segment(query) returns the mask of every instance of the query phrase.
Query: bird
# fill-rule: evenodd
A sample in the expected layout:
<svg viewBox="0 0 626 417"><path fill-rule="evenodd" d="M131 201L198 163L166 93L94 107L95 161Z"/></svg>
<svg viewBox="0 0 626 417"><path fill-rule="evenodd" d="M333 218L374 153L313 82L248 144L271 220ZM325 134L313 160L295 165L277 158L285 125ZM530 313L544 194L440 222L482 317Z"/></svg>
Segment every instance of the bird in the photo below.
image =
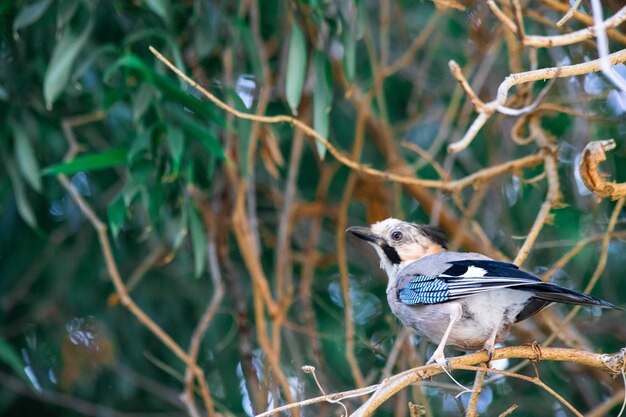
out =
<svg viewBox="0 0 626 417"><path fill-rule="evenodd" d="M446 234L438 227L412 223L389 217L368 227L358 226L347 227L346 231L365 241L375 249L380 259L380 266L388 275L387 299L392 312L403 324L435 343L437 347L427 364L449 365L444 353L445 346L449 345L463 351L486 350L490 362L496 344L505 340L512 325L528 318L554 303L563 303L605 308L619 308L609 302L547 282L511 263L498 261L478 253L448 251Z"/></svg>

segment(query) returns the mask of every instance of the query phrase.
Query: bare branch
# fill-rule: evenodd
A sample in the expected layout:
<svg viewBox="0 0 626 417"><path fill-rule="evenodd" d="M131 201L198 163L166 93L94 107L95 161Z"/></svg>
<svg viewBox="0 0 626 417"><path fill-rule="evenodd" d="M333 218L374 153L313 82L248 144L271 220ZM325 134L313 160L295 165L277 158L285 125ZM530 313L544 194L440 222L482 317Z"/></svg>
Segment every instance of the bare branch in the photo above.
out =
<svg viewBox="0 0 626 417"><path fill-rule="evenodd" d="M579 167L579 171L582 179L586 187L596 195L602 198L610 198L614 200L626 196L626 183L618 183L611 181L607 181L605 175L598 172L599 165L606 160L606 152L615 149L616 145L613 139L597 141L588 143L584 150Z"/></svg>
<svg viewBox="0 0 626 417"><path fill-rule="evenodd" d="M556 78L561 78L580 75L600 71L602 66L599 58L585 63L559 67L553 67L512 74L507 77L500 85L497 92L497 98L493 101L486 103L484 107L461 140L449 146L449 152L459 152L466 148L495 111L500 109L505 103L507 99L509 90L514 86L525 83ZM616 65L619 63L626 62L626 49L608 55L608 59L611 65Z"/></svg>
<svg viewBox="0 0 626 417"><path fill-rule="evenodd" d="M565 361L592 367L613 373L620 373L624 362L624 350L612 355L605 355L573 349L557 348L540 348L540 354L535 346L517 346L496 349L493 354L492 360L508 358L522 358L536 360ZM388 399L402 389L414 383L445 372L440 365L429 365L412 369L393 376L382 382L366 403L353 413L350 417L363 417L371 415L374 411ZM469 366L488 361L488 355L486 350L472 354L450 358L451 369L465 369ZM525 377L519 374L509 373L539 385L543 384L545 389L545 384L534 378ZM500 371L490 369L486 371L502 373L506 371ZM481 370L483 369L474 367L473 370Z"/></svg>

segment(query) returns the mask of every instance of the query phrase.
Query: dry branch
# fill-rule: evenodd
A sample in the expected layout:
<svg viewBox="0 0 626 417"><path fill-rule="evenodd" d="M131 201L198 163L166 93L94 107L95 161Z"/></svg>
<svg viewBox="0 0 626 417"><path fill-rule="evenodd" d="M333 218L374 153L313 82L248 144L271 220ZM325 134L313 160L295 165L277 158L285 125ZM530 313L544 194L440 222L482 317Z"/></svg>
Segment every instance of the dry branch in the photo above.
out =
<svg viewBox="0 0 626 417"><path fill-rule="evenodd" d="M538 348L534 346L518 346L498 349L494 351L492 360L518 358L528 359L538 361L542 360L570 362L592 367L616 374L621 372L624 365L624 350L612 355L606 355L573 349L557 348ZM366 403L353 413L350 417L363 417L371 415L374 411L388 399L402 389L413 383L435 376L444 372L443 368L437 365L430 365L412 369L396 375L382 382ZM484 363L488 360L488 354L482 350L481 352L458 357L449 358L452 370L459 369L469 366ZM495 371L491 369L487 372Z"/></svg>
<svg viewBox="0 0 626 417"><path fill-rule="evenodd" d="M508 96L509 91L513 86L535 81L574 76L601 71L601 58L584 63L558 67L552 67L512 74L505 78L498 88L496 99L490 102L486 103L475 120L465 134L459 141L449 145L449 152L459 152L466 148L472 141L476 135L484 125L495 112L500 112L509 113L509 109L504 106ZM611 54L607 57L611 66L626 62L626 49Z"/></svg>
<svg viewBox="0 0 626 417"><path fill-rule="evenodd" d="M523 45L536 48L547 48L559 46L569 45L591 39L596 36L596 29L593 25L589 27L565 34L549 36L529 35L525 34L522 40ZM514 22L499 9L493 0L486 2L494 14L501 22L503 26L514 33L519 32ZM626 19L626 7L623 7L612 16L601 23L602 26L605 31L615 28L623 23ZM573 10L573 7L569 12Z"/></svg>
<svg viewBox="0 0 626 417"><path fill-rule="evenodd" d="M404 388L414 383L428 379L445 372L443 368L438 365L427 365L408 370L384 379L381 383L354 390L325 395L279 407L257 415L256 417L266 417L295 408L298 408L317 403L355 397L374 392L370 398L350 416L355 417L369 416L388 399ZM557 348L539 348L535 345L530 346L519 346L496 349L493 354L492 360L507 359L527 359L535 361L557 361L574 363L595 368L614 374L621 373L624 366L624 349L612 355L600 354L575 349ZM488 360L488 354L484 351L451 358L449 358L451 369L462 369L484 363ZM472 370L491 372L495 370L473 367ZM525 377L533 383L542 382L537 378ZM523 375L513 374L523 378Z"/></svg>
<svg viewBox="0 0 626 417"><path fill-rule="evenodd" d="M586 187L596 195L602 198L610 198L614 200L618 199L626 195L626 183L618 183L611 181L607 181L605 175L598 172L599 165L606 160L606 152L615 149L616 145L613 139L590 142L584 149L579 168L581 177Z"/></svg>

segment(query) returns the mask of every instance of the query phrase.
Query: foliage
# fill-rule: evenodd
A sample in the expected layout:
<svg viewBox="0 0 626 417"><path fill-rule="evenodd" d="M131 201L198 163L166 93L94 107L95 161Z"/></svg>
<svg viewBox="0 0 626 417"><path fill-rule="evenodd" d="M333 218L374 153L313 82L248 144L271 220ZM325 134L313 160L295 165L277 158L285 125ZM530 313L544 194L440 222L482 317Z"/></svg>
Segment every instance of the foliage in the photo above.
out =
<svg viewBox="0 0 626 417"><path fill-rule="evenodd" d="M592 42L547 49L522 48L483 2L464 2L463 12L426 1L385 2L363 1L188 1L4 0L0 5L0 337L0 385L0 412L9 415L90 415L117 412L194 414L188 400L179 400L188 365L127 308L128 302L111 284L111 263L105 259L106 247L82 208L59 181L67 177L72 189L106 223L114 260L133 301L187 352L201 317L209 318L206 334L199 332L198 362L218 413L244 415L321 394L313 379L299 368L313 364L325 393L348 390L420 364L431 346L405 334L387 309L384 276L368 247L343 235L346 226L370 223L391 216L442 225L454 246L512 260L517 256L550 190L543 163L487 178L451 192L389 181L344 166L321 141L312 140L289 123L263 124L233 116L171 73L147 48L153 46L218 98L244 114L291 115L313 128L351 159L382 171L423 179L458 179L488 167L536 153L549 144L557 145L559 190L524 267L540 275L579 241L592 238L573 259L550 273L553 282L577 289L585 288L605 252L609 259L592 295L625 305L623 215L617 211L617 231L602 245L614 204L588 193L577 175L577 161L587 141L612 137L620 144L626 133L626 98L598 73L560 79L550 89L538 123L548 142L513 143L511 130L516 118L495 114L465 151L452 155L445 146L460 139L476 116L475 108L448 69L449 60L456 60L482 100L494 99L499 84L509 73L594 59L598 53ZM621 383L597 372L552 363L539 364L541 378L580 410L591 410L618 390ZM626 344L622 312L586 311L563 328L555 344L611 353ZM516 402L525 415L561 415L559 403L534 385L506 378L485 386L477 411L495 416ZM407 400L424 405L430 415L457 415L469 399L442 377L405 392L382 406L380 415L407 414ZM519 327L509 343L544 342L570 307L558 307ZM548 1L530 1L524 12L526 33L553 33L541 16L554 23L565 13ZM521 85L510 94L507 106L519 108L537 96L545 83ZM616 152L604 166L619 181L626 177L623 151ZM324 402L301 410L303 415L340 414L340 406ZM562 30L569 32L586 26L573 18ZM473 373L454 373L462 383L471 384ZM618 35L611 37L613 51L626 47ZM344 401L351 411L363 402L359 397Z"/></svg>

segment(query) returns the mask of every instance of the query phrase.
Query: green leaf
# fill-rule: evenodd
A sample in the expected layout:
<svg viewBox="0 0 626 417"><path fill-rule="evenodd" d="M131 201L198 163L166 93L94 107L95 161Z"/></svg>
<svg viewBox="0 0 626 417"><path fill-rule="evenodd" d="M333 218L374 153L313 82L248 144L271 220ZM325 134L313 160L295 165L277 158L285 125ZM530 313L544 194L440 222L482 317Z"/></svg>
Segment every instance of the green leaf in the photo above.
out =
<svg viewBox="0 0 626 417"><path fill-rule="evenodd" d="M197 278L201 276L205 269L207 253L207 244L205 230L197 212L191 204L188 204L189 216L189 224L194 256L194 261L195 277Z"/></svg>
<svg viewBox="0 0 626 417"><path fill-rule="evenodd" d="M248 62L249 62L252 68L252 72L260 83L263 83L263 71L258 46L255 41L254 37L247 23L244 22L239 19L235 19L235 26L239 31L241 43L244 46Z"/></svg>
<svg viewBox="0 0 626 417"><path fill-rule="evenodd" d="M156 14L168 25L170 20L169 6L169 2L166 0L146 0L146 3L151 10Z"/></svg>
<svg viewBox="0 0 626 417"><path fill-rule="evenodd" d="M180 170L181 163L184 152L184 135L183 131L179 128L174 126L168 125L167 134L167 140L170 151L172 155L173 165L173 173L176 177L179 174Z"/></svg>
<svg viewBox="0 0 626 417"><path fill-rule="evenodd" d="M79 4L79 0L62 0L58 2L57 9L57 28L61 28L67 25L75 14L78 8Z"/></svg>
<svg viewBox="0 0 626 417"><path fill-rule="evenodd" d="M289 49L286 82L286 91L287 101L293 113L297 115L297 109L301 99L306 70L307 58L306 44L304 35L295 21L292 25L291 37Z"/></svg>
<svg viewBox="0 0 626 417"><path fill-rule="evenodd" d="M154 87L147 83L142 83L137 93L132 96L133 110L133 122L137 122L145 113L149 107L155 95Z"/></svg>
<svg viewBox="0 0 626 417"><path fill-rule="evenodd" d="M120 193L122 197L125 206L127 207L131 205L131 204L141 191L140 186L136 183L132 181L128 181L123 187Z"/></svg>
<svg viewBox="0 0 626 417"><path fill-rule="evenodd" d="M2 152L2 159L11 181L14 193L17 209L20 216L30 227L35 228L37 227L37 222L33 211L27 198L22 179L17 170L13 162Z"/></svg>
<svg viewBox="0 0 626 417"><path fill-rule="evenodd" d="M14 21L13 26L13 30L17 31L34 23L43 15L51 4L52 0L40 0L27 6L22 8L17 15Z"/></svg>
<svg viewBox="0 0 626 417"><path fill-rule="evenodd" d="M16 374L26 382L30 383L25 373L24 368L24 364L20 356L12 346L8 342L1 338L0 339L0 362L2 362L9 366Z"/></svg>
<svg viewBox="0 0 626 417"><path fill-rule="evenodd" d="M321 51L316 51L313 58L314 71L315 75L315 85L313 95L313 125L315 130L324 138L328 139L329 123L329 114L332 102L332 88L330 63L328 61L325 54ZM317 141L315 142L319 157L323 160L326 152L326 148L324 144Z"/></svg>
<svg viewBox="0 0 626 417"><path fill-rule="evenodd" d="M225 127L225 119L212 107L202 102L182 89L175 83L169 79L157 73L148 67L136 56L132 54L126 54L107 70L104 76L106 81L111 78L113 73L120 67L135 70L143 77L143 79L153 85L168 98L184 106L203 119L212 121L216 123L221 127Z"/></svg>
<svg viewBox="0 0 626 417"><path fill-rule="evenodd" d="M144 192L144 204L147 205L150 218L155 228L157 229L160 227L161 221L160 215L162 207L164 207L165 203L165 192L160 182L157 182L149 187L149 192L147 186L144 186L143 190Z"/></svg>
<svg viewBox="0 0 626 417"><path fill-rule="evenodd" d="M183 58L178 39L173 36L168 31L158 28L151 27L153 28L141 29L131 33L125 39L124 46L123 44L124 49L130 49L132 44L141 41L152 43L154 38L158 38L164 40L169 50L167 53L171 54L173 62L177 68L184 69L185 67L185 61ZM185 81L179 78L178 80L180 87L184 89L187 85ZM144 47L142 43L141 47Z"/></svg>
<svg viewBox="0 0 626 417"><path fill-rule="evenodd" d="M107 213L109 224L113 237L117 239L119 232L125 221L126 213L126 207L123 195L120 194L110 203L107 209Z"/></svg>
<svg viewBox="0 0 626 417"><path fill-rule="evenodd" d="M66 27L60 40L55 47L49 64L44 77L44 95L47 108L51 109L53 104L66 87L71 76L72 68L79 54L85 45L93 27L93 19L90 18L87 24L81 34L77 35L69 25Z"/></svg>
<svg viewBox="0 0 626 417"><path fill-rule="evenodd" d="M14 135L15 155L18 167L26 181L35 191L40 192L42 191L41 175L41 170L31 143L25 130L17 123L11 123L11 127Z"/></svg>
<svg viewBox="0 0 626 417"><path fill-rule="evenodd" d="M137 130L137 133L131 144L127 157L130 164L143 159L147 153L151 152L151 138L153 133L154 127L144 128L141 124Z"/></svg>
<svg viewBox="0 0 626 417"><path fill-rule="evenodd" d="M78 172L91 171L113 167L126 164L128 150L124 149L112 149L106 151L93 153L81 156L78 157L71 161L58 164L48 167L43 170L43 175L73 174Z"/></svg>
<svg viewBox="0 0 626 417"><path fill-rule="evenodd" d="M177 105L166 103L164 107L168 115L179 124L187 135L195 139L213 155L219 159L224 160L226 157L219 141L215 135L206 127L187 112L186 112Z"/></svg>
<svg viewBox="0 0 626 417"><path fill-rule="evenodd" d="M343 63L344 71L346 78L347 82L352 82L354 78L355 72L356 46L356 30L354 22L350 22L344 29L342 35L342 40L344 52L343 57Z"/></svg>
<svg viewBox="0 0 626 417"><path fill-rule="evenodd" d="M108 44L103 46L94 48L89 48L77 65L71 77L71 82L77 82L82 77L91 69L92 69L96 62L104 56L109 55L116 58L119 56L119 51L115 46Z"/></svg>

